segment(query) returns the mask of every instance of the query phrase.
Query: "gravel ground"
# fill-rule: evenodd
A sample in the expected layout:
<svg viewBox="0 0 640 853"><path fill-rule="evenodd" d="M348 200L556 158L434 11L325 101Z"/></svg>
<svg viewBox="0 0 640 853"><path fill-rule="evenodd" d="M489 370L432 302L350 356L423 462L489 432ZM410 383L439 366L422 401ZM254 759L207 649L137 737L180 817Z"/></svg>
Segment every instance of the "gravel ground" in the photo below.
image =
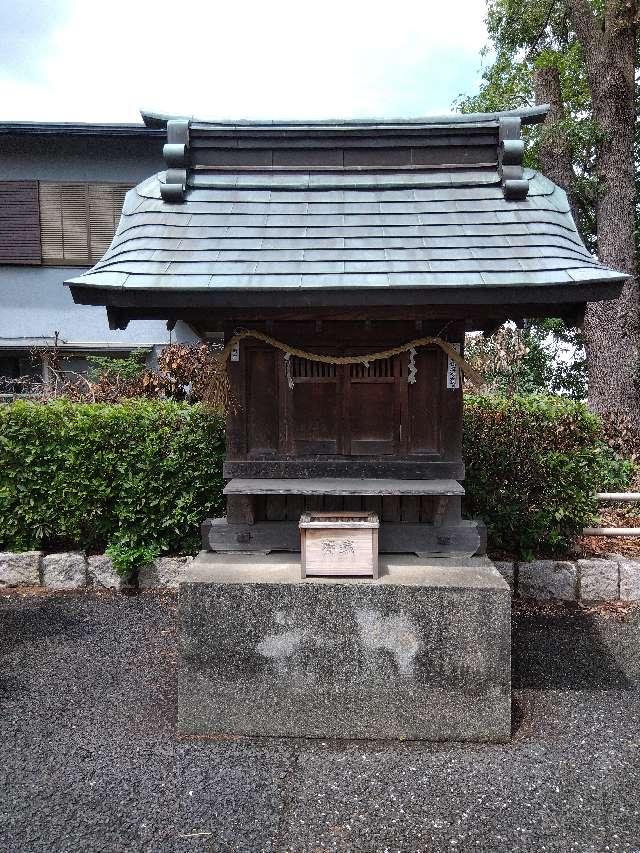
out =
<svg viewBox="0 0 640 853"><path fill-rule="evenodd" d="M170 596L145 595L131 599L109 594L22 595L0 596L0 738L1 748L0 849L4 853L57 853L61 851L136 851L190 853L197 851L445 851L640 851L640 612L609 615L567 609L519 610L514 616L514 740L507 746L438 745L365 741L347 743L274 739L177 740L175 736L175 600Z"/></svg>

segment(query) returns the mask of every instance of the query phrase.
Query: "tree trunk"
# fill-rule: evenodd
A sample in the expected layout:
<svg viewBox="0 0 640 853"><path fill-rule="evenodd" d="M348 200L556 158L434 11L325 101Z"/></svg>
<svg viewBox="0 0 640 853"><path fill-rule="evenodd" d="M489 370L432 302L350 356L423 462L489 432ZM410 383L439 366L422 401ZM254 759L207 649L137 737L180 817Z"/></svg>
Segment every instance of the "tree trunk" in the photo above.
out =
<svg viewBox="0 0 640 853"><path fill-rule="evenodd" d="M604 21L597 20L590 4L584 0L568 0L571 22L584 50L593 106L593 115L602 135L597 156L598 197L597 206L597 241L599 258L604 264L631 275L618 300L589 304L584 326L587 345L590 406L599 413L622 413L627 416L636 434L640 436L640 325L635 238L635 170L634 153L636 28L637 0L607 0Z"/></svg>
<svg viewBox="0 0 640 853"><path fill-rule="evenodd" d="M536 70L534 77L535 101L537 105L549 104L549 110L543 126L539 154L539 160L542 172L559 186L566 191L572 215L579 228L578 210L573 189L574 178L572 150L562 123L565 117L565 113L558 68L552 66Z"/></svg>

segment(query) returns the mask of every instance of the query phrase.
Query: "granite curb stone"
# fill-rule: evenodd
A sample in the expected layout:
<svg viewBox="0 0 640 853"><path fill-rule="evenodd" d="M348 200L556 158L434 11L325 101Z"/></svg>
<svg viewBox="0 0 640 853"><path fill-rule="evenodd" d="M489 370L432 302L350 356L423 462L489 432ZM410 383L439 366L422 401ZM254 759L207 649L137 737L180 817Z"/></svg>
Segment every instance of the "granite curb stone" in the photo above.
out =
<svg viewBox="0 0 640 853"><path fill-rule="evenodd" d="M516 595L543 600L586 601L640 601L640 560L630 559L619 553L608 553L605 558L588 558L571 561L540 560L528 562L496 561L494 565ZM122 582L107 554L92 555L85 559L82 551L46 555L40 551L21 552L0 552L0 588L22 585L36 586L41 585L54 589L75 589L90 585L98 588L119 590ZM158 558L139 571L139 586L143 591L162 588L177 589L182 571L194 558L190 556Z"/></svg>
<svg viewBox="0 0 640 853"><path fill-rule="evenodd" d="M619 598L619 564L616 560L597 558L590 559L579 559L577 563L580 581L580 599L586 601L612 601Z"/></svg>
<svg viewBox="0 0 640 853"><path fill-rule="evenodd" d="M538 560L529 562L518 563L518 592L522 597L543 600L557 599L567 601L577 600L577 580L578 576L576 564L569 561Z"/></svg>
<svg viewBox="0 0 640 853"><path fill-rule="evenodd" d="M178 588L180 574L183 568L194 559L192 556L182 556L178 557L162 557L158 558L151 563L141 568L138 577L138 584L140 589L150 589L162 587L172 589Z"/></svg>
<svg viewBox="0 0 640 853"><path fill-rule="evenodd" d="M0 586L40 585L40 567L43 553L39 551L26 551L24 552L0 552Z"/></svg>
<svg viewBox="0 0 640 853"><path fill-rule="evenodd" d="M43 586L55 589L77 589L87 586L87 562L83 552L68 552L62 553L50 554L44 557L42 563L42 580Z"/></svg>
<svg viewBox="0 0 640 853"><path fill-rule="evenodd" d="M512 561L494 561L494 566L501 575L507 582L512 590L514 589L515 563Z"/></svg>
<svg viewBox="0 0 640 853"><path fill-rule="evenodd" d="M120 589L120 578L113 566L112 560L106 555L102 554L100 555L92 555L87 558L87 573L89 583L96 587L100 587L108 589Z"/></svg>
<svg viewBox="0 0 640 853"><path fill-rule="evenodd" d="M619 577L620 581L619 590L619 596L622 601L640 601L640 561L632 560L626 558L622 555L616 554L609 556L616 559L619 567Z"/></svg>

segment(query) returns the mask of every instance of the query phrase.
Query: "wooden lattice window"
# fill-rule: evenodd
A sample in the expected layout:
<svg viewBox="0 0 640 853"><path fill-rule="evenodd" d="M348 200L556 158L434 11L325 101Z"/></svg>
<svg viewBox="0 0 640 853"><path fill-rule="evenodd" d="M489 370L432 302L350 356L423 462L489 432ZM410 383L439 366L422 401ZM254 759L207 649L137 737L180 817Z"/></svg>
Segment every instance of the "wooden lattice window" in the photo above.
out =
<svg viewBox="0 0 640 853"><path fill-rule="evenodd" d="M317 362L297 357L292 357L291 362L291 373L293 378L302 380L307 379L313 380L318 379L332 379L336 377L336 365L331 363Z"/></svg>
<svg viewBox="0 0 640 853"><path fill-rule="evenodd" d="M103 256L113 237L121 214L125 194L130 187L124 184L108 183L40 182L39 187L42 257L42 263L68 265L87 265L95 263Z"/></svg>
<svg viewBox="0 0 640 853"><path fill-rule="evenodd" d="M350 379L368 379L372 378L381 379L394 378L396 371L393 358L377 359L367 363L356 363L350 365ZM400 377L403 375L403 366L402 361L398 361L397 370Z"/></svg>

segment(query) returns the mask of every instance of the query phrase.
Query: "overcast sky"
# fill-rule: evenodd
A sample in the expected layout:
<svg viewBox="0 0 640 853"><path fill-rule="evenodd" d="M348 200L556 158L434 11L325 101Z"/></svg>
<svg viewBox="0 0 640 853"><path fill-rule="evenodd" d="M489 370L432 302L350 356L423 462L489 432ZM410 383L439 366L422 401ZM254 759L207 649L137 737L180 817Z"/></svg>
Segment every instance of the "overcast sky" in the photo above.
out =
<svg viewBox="0 0 640 853"><path fill-rule="evenodd" d="M457 95L476 91L481 67L480 51L486 41L483 0L388 0L382 4L372 0L295 0L171 0L0 0L0 119L127 122L139 120L139 108L201 117L240 118L406 117L448 112Z"/></svg>

